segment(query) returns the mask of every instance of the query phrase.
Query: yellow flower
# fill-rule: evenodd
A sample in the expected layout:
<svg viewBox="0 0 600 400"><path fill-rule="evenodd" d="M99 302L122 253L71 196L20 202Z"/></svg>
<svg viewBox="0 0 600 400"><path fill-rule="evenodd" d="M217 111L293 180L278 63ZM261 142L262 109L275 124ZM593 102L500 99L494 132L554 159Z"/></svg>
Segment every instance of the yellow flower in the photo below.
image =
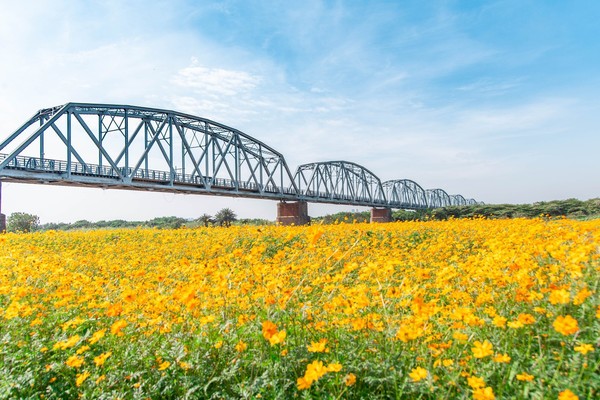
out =
<svg viewBox="0 0 600 400"><path fill-rule="evenodd" d="M487 387L483 388L480 388L473 390L473 399L476 400L495 400L495 396L491 387Z"/></svg>
<svg viewBox="0 0 600 400"><path fill-rule="evenodd" d="M558 400L578 400L579 398L578 396L574 394L571 390L567 389L559 393Z"/></svg>
<svg viewBox="0 0 600 400"><path fill-rule="evenodd" d="M326 368L328 372L338 372L342 370L342 365L339 363L330 363L332 364L328 364Z"/></svg>
<svg viewBox="0 0 600 400"><path fill-rule="evenodd" d="M188 363L183 361L180 361L179 364L180 367L185 370L189 370L191 368L191 364Z"/></svg>
<svg viewBox="0 0 600 400"><path fill-rule="evenodd" d="M455 340L463 342L467 340L469 336L461 332L458 331L453 333L453 337Z"/></svg>
<svg viewBox="0 0 600 400"><path fill-rule="evenodd" d="M473 389L476 389L485 387L486 386L485 381L481 378L474 376L467 378L468 385Z"/></svg>
<svg viewBox="0 0 600 400"><path fill-rule="evenodd" d="M172 364L168 361L163 361L165 362L160 363L158 369L160 371L166 370Z"/></svg>
<svg viewBox="0 0 600 400"><path fill-rule="evenodd" d="M107 352L103 353L98 356L94 357L94 361L95 365L99 367L103 365L107 359L107 358L111 356L112 352Z"/></svg>
<svg viewBox="0 0 600 400"><path fill-rule="evenodd" d="M104 337L106 332L106 329L102 329L102 330L95 332L88 340L90 344L94 344Z"/></svg>
<svg viewBox="0 0 600 400"><path fill-rule="evenodd" d="M236 351L240 352L240 353L246 350L248 346L246 343L241 340L235 346Z"/></svg>
<svg viewBox="0 0 600 400"><path fill-rule="evenodd" d="M493 354L493 345L487 340L486 339L483 343L479 341L475 341L474 343L474 347L471 349L475 358L483 358L489 356Z"/></svg>
<svg viewBox="0 0 600 400"><path fill-rule="evenodd" d="M118 320L112 324L110 330L113 335L121 336L124 334L120 331L126 326L127 326L127 322L123 320Z"/></svg>
<svg viewBox="0 0 600 400"><path fill-rule="evenodd" d="M311 342L311 345L308 345L307 348L309 352L329 352L329 350L326 346L327 342L327 339L322 339L318 342Z"/></svg>
<svg viewBox="0 0 600 400"><path fill-rule="evenodd" d="M569 315L564 316L558 316L553 324L554 329L558 332L564 335L570 335L576 333L579 329L577 320L576 320Z"/></svg>
<svg viewBox="0 0 600 400"><path fill-rule="evenodd" d="M574 350L584 355L585 355L589 352L594 352L594 348L592 345L588 344L581 344L581 345L574 347Z"/></svg>
<svg viewBox="0 0 600 400"><path fill-rule="evenodd" d="M76 355L72 355L74 356L69 357L65 363L66 365L70 367L77 368L83 365L84 363L84 358L80 357Z"/></svg>
<svg viewBox="0 0 600 400"><path fill-rule="evenodd" d="M522 322L518 321L509 321L507 324L508 327L513 329L517 329L523 327L524 325Z"/></svg>
<svg viewBox="0 0 600 400"><path fill-rule="evenodd" d="M594 294L595 293L586 288L583 288L576 294L573 300L573 304L575 305L579 305L583 303L586 299Z"/></svg>
<svg viewBox="0 0 600 400"><path fill-rule="evenodd" d="M84 372L76 375L76 385L77 387L81 386L86 379L90 376L90 372L86 371Z"/></svg>
<svg viewBox="0 0 600 400"><path fill-rule="evenodd" d="M421 381L422 380L426 378L428 374L427 370L421 367L416 367L409 373L409 377L415 382Z"/></svg>
<svg viewBox="0 0 600 400"><path fill-rule="evenodd" d="M454 360L450 359L445 359L442 361L442 365L445 367L449 367L453 365L454 364Z"/></svg>
<svg viewBox="0 0 600 400"><path fill-rule="evenodd" d="M223 341L221 340L217 341L214 345L215 350L216 349L220 349L223 345Z"/></svg>
<svg viewBox="0 0 600 400"><path fill-rule="evenodd" d="M356 382L356 378L355 374L351 373L348 373L344 378L344 384L349 387L349 386L353 386Z"/></svg>
<svg viewBox="0 0 600 400"><path fill-rule="evenodd" d="M61 350L65 350L68 348L74 347L79 341L80 340L80 336L79 335L75 335L65 341L57 342L53 347L54 350L60 349Z"/></svg>
<svg viewBox="0 0 600 400"><path fill-rule="evenodd" d="M285 329L274 334L268 339L270 343L272 346L278 344L283 343L287 335Z"/></svg>
<svg viewBox="0 0 600 400"><path fill-rule="evenodd" d="M90 347L86 345L83 346L76 351L76 355L77 353L78 355L83 353L90 349Z"/></svg>
<svg viewBox="0 0 600 400"><path fill-rule="evenodd" d="M328 372L324 365L321 361L314 361L308 365L304 377L312 382L316 381Z"/></svg>
<svg viewBox="0 0 600 400"><path fill-rule="evenodd" d="M533 324L536 321L534 316L530 314L525 313L521 313L518 317L518 321L525 325Z"/></svg>
<svg viewBox="0 0 600 400"><path fill-rule="evenodd" d="M517 380L522 381L532 381L534 378L534 376L529 374L525 372L516 375Z"/></svg>
<svg viewBox="0 0 600 400"><path fill-rule="evenodd" d="M559 304L568 304L570 301L570 294L567 290L563 289L559 289L557 290L553 290L550 295L549 298L549 302L554 305Z"/></svg>
<svg viewBox="0 0 600 400"><path fill-rule="evenodd" d="M298 390L302 390L310 388L312 381L310 381L304 378L305 377L301 377L297 379L297 386Z"/></svg>
<svg viewBox="0 0 600 400"><path fill-rule="evenodd" d="M498 363L508 363L511 361L511 357L509 356L505 353L506 354L498 354L494 357L494 361Z"/></svg>
<svg viewBox="0 0 600 400"><path fill-rule="evenodd" d="M506 326L507 318L500 316L495 316L493 320L493 324L498 327L503 328Z"/></svg>

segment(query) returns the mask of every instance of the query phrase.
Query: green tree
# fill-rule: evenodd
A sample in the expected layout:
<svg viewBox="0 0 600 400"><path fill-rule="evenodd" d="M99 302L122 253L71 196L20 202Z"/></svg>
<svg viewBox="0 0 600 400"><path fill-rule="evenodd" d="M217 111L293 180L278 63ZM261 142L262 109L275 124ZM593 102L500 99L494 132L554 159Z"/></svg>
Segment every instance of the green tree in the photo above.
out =
<svg viewBox="0 0 600 400"><path fill-rule="evenodd" d="M208 227L210 223L211 224L215 223L215 221L212 217L211 215L205 213L197 219L197 222L202 224L206 227Z"/></svg>
<svg viewBox="0 0 600 400"><path fill-rule="evenodd" d="M40 222L38 216L26 213L17 212L10 215L7 220L7 232L31 232L37 230L39 227Z"/></svg>
<svg viewBox="0 0 600 400"><path fill-rule="evenodd" d="M236 221L237 217L237 216L232 210L228 208L224 208L219 211L215 216L215 218L217 222L220 226L224 226L228 227L230 226L232 222Z"/></svg>
<svg viewBox="0 0 600 400"><path fill-rule="evenodd" d="M182 227L187 221L183 218L172 216L168 217L158 217L146 222L146 224L151 227L155 227L161 229L177 229Z"/></svg>

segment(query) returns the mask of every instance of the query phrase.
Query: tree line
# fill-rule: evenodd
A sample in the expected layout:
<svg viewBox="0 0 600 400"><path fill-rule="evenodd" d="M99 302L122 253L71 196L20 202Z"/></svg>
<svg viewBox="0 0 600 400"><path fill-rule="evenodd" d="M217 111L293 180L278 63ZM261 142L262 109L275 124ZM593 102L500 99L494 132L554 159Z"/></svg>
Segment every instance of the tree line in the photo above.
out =
<svg viewBox="0 0 600 400"><path fill-rule="evenodd" d="M427 210L402 210L394 211L392 215L394 220L399 221L422 220L442 220L450 218L468 218L483 217L492 219L523 218L535 218L540 216L549 218L564 217L576 219L585 219L600 218L600 197L584 201L573 199L515 205L511 204L486 204L467 206L453 206ZM9 215L7 219L7 232L29 232L39 230L66 230L89 229L124 228L146 227L162 229L176 229L184 227L193 228L202 226L206 227L215 225L228 227L233 224L244 225L267 225L275 223L265 219L238 219L236 213L228 208L224 208L213 216L206 213L195 219L187 219L175 216L154 218L148 221L134 221L116 220L91 222L86 220L82 220L71 223L51 223L41 224L38 217L31 214L19 212ZM367 212L343 212L312 218L312 223L322 223L327 224L336 223L369 222L371 213Z"/></svg>
<svg viewBox="0 0 600 400"><path fill-rule="evenodd" d="M51 223L41 224L38 216L22 212L16 212L9 215L7 219L7 232L29 232L41 230L76 230L145 227L163 229L176 229L185 227L192 228L203 226L215 226L215 225L228 227L233 224L248 225L262 225L270 223L270 221L261 219L239 219L234 211L228 208L223 208L213 216L206 213L195 219L189 219L173 216L163 217L159 217L146 221L127 221L122 219L105 221L105 220L93 222L86 220L81 220L71 223Z"/></svg>

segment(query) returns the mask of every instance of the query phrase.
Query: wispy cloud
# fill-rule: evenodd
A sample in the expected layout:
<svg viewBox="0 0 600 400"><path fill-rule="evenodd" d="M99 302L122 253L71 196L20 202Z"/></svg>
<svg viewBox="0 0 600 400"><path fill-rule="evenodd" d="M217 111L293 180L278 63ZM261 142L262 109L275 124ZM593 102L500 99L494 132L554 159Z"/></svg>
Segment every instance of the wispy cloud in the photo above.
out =
<svg viewBox="0 0 600 400"><path fill-rule="evenodd" d="M584 22L589 20L575 9L571 18L557 5L536 6L535 11L517 1L501 1L475 6L443 2L324 2L315 0L299 3L225 1L203 2L120 2L80 3L59 1L31 6L21 2L6 2L0 15L0 47L4 53L0 69L0 138L14 129L39 108L71 101L137 104L173 109L209 118L244 131L282 152L292 168L301 163L331 159L345 159L364 165L384 179L412 178L426 187L441 187L489 202L538 200L551 197L590 197L600 191L597 175L600 161L594 151L600 146L598 102L598 57L583 44L598 32L597 25L573 24L577 16ZM519 13L530 15L539 23L532 27ZM562 179L563 191L558 190L555 179ZM547 33L554 25L563 29ZM587 36L574 34L580 28Z"/></svg>

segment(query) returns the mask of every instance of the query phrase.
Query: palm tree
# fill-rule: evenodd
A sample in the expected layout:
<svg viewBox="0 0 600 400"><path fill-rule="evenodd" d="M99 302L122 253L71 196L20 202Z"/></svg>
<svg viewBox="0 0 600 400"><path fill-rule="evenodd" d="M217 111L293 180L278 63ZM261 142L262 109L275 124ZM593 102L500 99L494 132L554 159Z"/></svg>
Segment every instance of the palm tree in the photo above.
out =
<svg viewBox="0 0 600 400"><path fill-rule="evenodd" d="M204 224L205 227L208 227L208 225L214 223L215 221L212 217L212 216L206 213L199 217L197 221L203 224Z"/></svg>
<svg viewBox="0 0 600 400"><path fill-rule="evenodd" d="M228 208L224 208L219 211L215 216L216 221L218 222L220 226L224 226L228 227L230 226L232 222L236 221L237 217L235 213L230 209Z"/></svg>

